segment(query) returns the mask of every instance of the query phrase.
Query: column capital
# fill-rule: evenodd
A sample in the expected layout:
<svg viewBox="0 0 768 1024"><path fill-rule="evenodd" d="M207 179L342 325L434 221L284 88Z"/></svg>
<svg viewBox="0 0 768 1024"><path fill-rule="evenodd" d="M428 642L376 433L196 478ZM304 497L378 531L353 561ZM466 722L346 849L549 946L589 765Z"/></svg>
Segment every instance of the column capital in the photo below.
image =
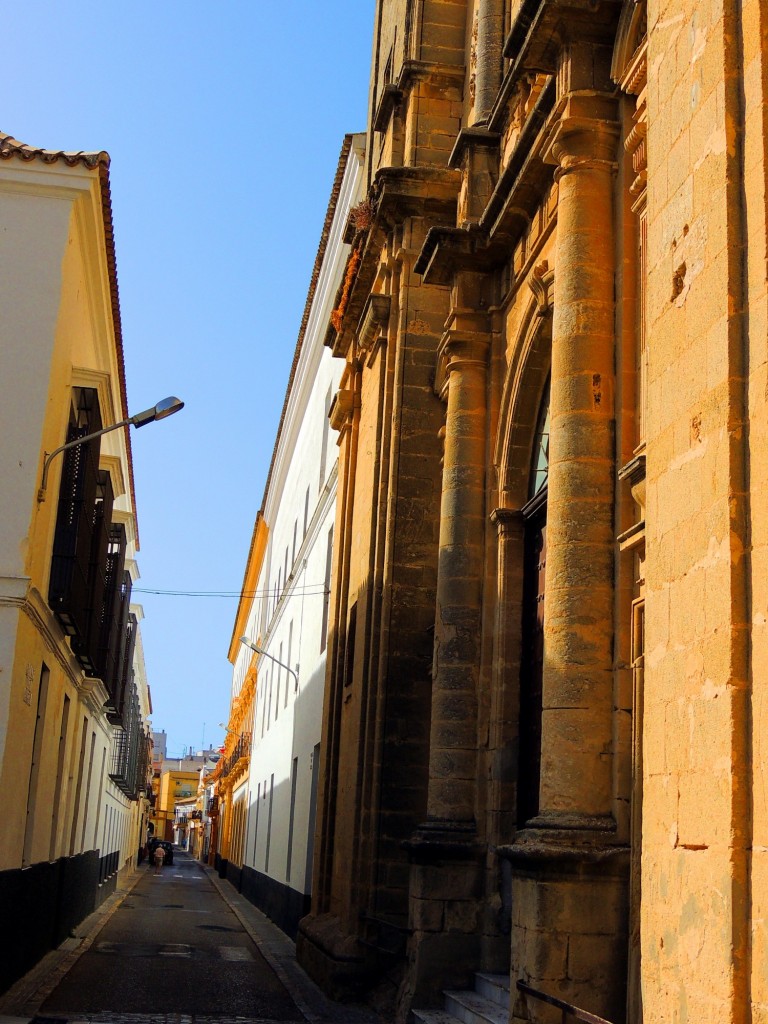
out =
<svg viewBox="0 0 768 1024"><path fill-rule="evenodd" d="M444 333L438 346L435 382L435 391L442 399L446 400L450 377L456 372L464 372L472 369L486 371L490 344L490 335L471 332L466 333L449 330Z"/></svg>
<svg viewBox="0 0 768 1024"><path fill-rule="evenodd" d="M521 511L517 509L505 508L496 508L490 514L490 520L496 527L500 537L506 536L510 532L510 528L519 524L524 520Z"/></svg>
<svg viewBox="0 0 768 1024"><path fill-rule="evenodd" d="M564 115L555 123L544 157L546 163L558 165L555 176L558 181L563 175L581 170L602 170L614 174L617 170L616 149L619 132L619 125L612 120L574 115Z"/></svg>

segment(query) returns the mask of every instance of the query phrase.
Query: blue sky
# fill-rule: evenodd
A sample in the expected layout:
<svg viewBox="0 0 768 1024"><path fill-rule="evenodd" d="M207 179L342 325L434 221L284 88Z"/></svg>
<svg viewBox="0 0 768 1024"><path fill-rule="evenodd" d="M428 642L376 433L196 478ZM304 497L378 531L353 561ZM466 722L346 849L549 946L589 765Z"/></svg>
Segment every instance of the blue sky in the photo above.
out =
<svg viewBox="0 0 768 1024"><path fill-rule="evenodd" d="M141 546L139 587L156 590L239 591L256 511L259 507L312 266L344 133L365 130L374 0L241 0L104 3L25 0L7 8L3 34L3 99L0 129L33 146L108 151L112 157L111 184L130 411L136 412L173 393L186 401L185 411L132 435ZM146 614L143 631L156 728L167 730L169 752L210 742L220 743L228 709L231 672L227 654L238 599L140 595Z"/></svg>

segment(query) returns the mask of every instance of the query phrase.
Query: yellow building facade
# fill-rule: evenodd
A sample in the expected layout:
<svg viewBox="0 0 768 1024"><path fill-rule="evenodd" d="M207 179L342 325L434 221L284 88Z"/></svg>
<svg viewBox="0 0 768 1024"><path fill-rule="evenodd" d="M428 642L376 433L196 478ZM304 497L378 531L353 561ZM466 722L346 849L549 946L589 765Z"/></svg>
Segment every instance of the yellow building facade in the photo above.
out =
<svg viewBox="0 0 768 1024"><path fill-rule="evenodd" d="M119 870L133 866L145 823L148 750L146 725L149 703L139 639L140 609L129 601L138 547L130 440L124 428L52 458L42 489L45 456L67 443L128 417L112 225L107 154L63 153L34 149L0 133L0 301L4 310L0 348L0 406L2 413L0 516L0 784L6 797L0 840L0 899L6 919L15 921L14 940L0 967L2 989L60 940L112 890Z"/></svg>
<svg viewBox="0 0 768 1024"><path fill-rule="evenodd" d="M217 820L214 862L223 877L232 877L239 886L239 874L243 867L249 810L248 789L257 681L256 659L253 655L241 684L232 693L222 756L210 778L216 784L217 804ZM228 657L231 663L235 663L242 636L254 602L267 544L268 528L260 512L255 521Z"/></svg>

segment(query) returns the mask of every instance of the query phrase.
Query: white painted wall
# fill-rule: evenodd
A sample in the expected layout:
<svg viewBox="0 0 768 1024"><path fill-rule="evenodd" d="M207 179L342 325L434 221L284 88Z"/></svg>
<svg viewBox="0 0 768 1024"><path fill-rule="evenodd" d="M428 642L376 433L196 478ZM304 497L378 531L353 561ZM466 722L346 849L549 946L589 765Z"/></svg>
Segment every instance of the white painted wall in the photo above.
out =
<svg viewBox="0 0 768 1024"><path fill-rule="evenodd" d="M282 430L278 439L275 463L263 511L270 534L246 634L276 660L289 664L298 674L298 687L287 671L261 655L259 659L248 794L249 806L244 864L304 894L310 891L311 873L308 869L308 853L312 846L310 815L314 751L320 740L325 670L325 645L322 632L328 537L335 521L337 470L336 434L328 426L328 407L338 388L343 365L322 344L350 249L342 240L350 209L364 197L362 169L364 136L354 136L318 281ZM234 665L233 697L240 691L252 654L242 645Z"/></svg>

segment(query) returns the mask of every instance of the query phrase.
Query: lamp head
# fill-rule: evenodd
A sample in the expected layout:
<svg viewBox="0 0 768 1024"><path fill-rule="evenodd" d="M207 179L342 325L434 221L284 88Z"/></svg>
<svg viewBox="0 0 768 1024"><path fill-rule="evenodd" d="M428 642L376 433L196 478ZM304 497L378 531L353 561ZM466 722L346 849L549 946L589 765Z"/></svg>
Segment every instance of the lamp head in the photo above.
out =
<svg viewBox="0 0 768 1024"><path fill-rule="evenodd" d="M137 429L151 422L163 419L181 410L184 406L184 402L174 396L170 396L160 401L153 407L137 414L130 418L129 422L134 425Z"/></svg>

